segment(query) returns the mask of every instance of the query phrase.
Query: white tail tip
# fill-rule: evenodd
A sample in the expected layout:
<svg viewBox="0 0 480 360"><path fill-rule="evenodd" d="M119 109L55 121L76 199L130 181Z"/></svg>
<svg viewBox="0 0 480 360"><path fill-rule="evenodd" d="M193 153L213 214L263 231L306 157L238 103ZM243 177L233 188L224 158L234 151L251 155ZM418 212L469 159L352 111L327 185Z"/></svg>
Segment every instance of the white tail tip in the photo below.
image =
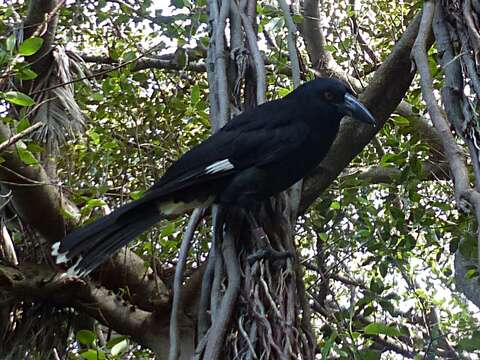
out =
<svg viewBox="0 0 480 360"><path fill-rule="evenodd" d="M67 262L69 260L67 256L67 254L68 252L59 253L60 242L57 242L53 244L51 248L52 250L51 254L56 258L56 264L59 264Z"/></svg>

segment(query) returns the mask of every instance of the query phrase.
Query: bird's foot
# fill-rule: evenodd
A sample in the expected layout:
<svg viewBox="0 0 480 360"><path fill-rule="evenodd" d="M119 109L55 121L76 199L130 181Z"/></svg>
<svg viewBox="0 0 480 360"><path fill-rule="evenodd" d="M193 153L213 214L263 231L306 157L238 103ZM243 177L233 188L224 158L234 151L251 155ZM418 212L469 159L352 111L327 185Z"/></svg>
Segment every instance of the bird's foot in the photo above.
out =
<svg viewBox="0 0 480 360"><path fill-rule="evenodd" d="M257 261L262 259L269 260L273 262L281 261L289 258L293 257L293 253L289 251L279 251L275 250L270 246L270 242L267 235L264 230L262 226L258 226L251 229L257 244L259 243L260 249L247 257L249 264L252 265Z"/></svg>
<svg viewBox="0 0 480 360"><path fill-rule="evenodd" d="M268 235L267 235L262 227L257 227L252 229L252 232L255 238L256 242L260 244L264 244L268 243Z"/></svg>
<svg viewBox="0 0 480 360"><path fill-rule="evenodd" d="M265 247L248 256L248 260L250 265L252 265L257 261L263 259L274 261L281 260L294 257L291 251L278 251L273 249L269 247Z"/></svg>

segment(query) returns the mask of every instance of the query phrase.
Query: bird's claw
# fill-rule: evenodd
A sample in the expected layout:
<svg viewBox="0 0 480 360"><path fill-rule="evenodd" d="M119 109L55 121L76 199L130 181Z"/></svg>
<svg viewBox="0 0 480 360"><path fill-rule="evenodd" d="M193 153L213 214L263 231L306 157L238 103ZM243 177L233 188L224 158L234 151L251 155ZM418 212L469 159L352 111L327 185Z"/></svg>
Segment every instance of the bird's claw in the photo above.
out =
<svg viewBox="0 0 480 360"><path fill-rule="evenodd" d="M259 260L264 259L276 261L277 260L284 260L284 259L293 257L293 253L290 251L278 251L268 247L264 248L263 248L248 256L247 259L250 265L253 265L253 263Z"/></svg>

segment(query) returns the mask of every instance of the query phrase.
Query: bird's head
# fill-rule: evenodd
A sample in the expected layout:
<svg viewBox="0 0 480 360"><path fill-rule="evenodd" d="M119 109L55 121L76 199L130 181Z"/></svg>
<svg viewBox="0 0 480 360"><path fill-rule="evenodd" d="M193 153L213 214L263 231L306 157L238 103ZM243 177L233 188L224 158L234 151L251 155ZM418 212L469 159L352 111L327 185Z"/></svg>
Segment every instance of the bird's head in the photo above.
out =
<svg viewBox="0 0 480 360"><path fill-rule="evenodd" d="M331 112L339 115L338 120L345 116L350 116L359 121L376 126L376 121L370 112L355 96L350 87L346 84L338 80L330 78L318 78L300 86L294 93L304 99L307 103L308 107L313 106L323 112Z"/></svg>

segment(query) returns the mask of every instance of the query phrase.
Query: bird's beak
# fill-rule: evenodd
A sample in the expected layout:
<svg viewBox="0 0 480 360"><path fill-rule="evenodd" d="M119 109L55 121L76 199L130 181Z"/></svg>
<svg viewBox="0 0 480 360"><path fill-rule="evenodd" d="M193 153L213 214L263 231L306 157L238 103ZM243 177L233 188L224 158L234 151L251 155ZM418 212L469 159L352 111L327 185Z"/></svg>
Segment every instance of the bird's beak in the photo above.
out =
<svg viewBox="0 0 480 360"><path fill-rule="evenodd" d="M343 106L346 113L347 114L360 121L374 126L378 125L375 119L370 112L359 100L349 93L344 94L344 102Z"/></svg>

